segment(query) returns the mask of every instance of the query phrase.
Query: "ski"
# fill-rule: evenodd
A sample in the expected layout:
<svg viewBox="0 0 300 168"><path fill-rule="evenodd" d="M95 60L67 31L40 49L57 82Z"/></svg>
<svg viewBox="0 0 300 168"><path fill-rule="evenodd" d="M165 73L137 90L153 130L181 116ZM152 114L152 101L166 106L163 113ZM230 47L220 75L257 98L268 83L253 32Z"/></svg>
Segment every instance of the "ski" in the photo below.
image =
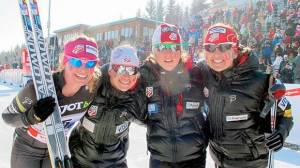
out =
<svg viewBox="0 0 300 168"><path fill-rule="evenodd" d="M272 105L270 112L270 123L271 133L274 133L276 128L276 123L277 107L278 101L272 97L271 98L271 94L269 100L273 102ZM267 168L274 168L274 154L273 150L269 150L268 161ZM273 75L271 75L269 81L269 87L270 89L273 83L274 78Z"/></svg>
<svg viewBox="0 0 300 168"><path fill-rule="evenodd" d="M30 12L28 6L28 0L18 0L23 24L23 28L25 36L25 41L29 52L32 75L34 83L37 100L46 97L51 96L55 98L57 104L53 113L44 123L44 128L47 139L47 144L51 162L52 167L57 168L66 168L71 166L67 146L64 130L63 124L61 120L61 112L57 102L57 98L54 84L48 58L47 49L43 35L39 12L36 0L30 0Z"/></svg>

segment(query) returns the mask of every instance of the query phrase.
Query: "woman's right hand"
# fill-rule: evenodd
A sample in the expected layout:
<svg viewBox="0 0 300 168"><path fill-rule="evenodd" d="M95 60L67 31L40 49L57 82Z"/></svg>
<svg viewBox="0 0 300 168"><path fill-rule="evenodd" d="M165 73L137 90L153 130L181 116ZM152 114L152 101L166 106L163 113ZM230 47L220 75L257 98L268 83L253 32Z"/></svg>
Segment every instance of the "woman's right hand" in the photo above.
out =
<svg viewBox="0 0 300 168"><path fill-rule="evenodd" d="M26 118L28 125L32 125L45 121L48 117L49 116L53 113L55 106L56 105L55 100L53 97L49 96L49 97L42 98L37 101L26 113Z"/></svg>

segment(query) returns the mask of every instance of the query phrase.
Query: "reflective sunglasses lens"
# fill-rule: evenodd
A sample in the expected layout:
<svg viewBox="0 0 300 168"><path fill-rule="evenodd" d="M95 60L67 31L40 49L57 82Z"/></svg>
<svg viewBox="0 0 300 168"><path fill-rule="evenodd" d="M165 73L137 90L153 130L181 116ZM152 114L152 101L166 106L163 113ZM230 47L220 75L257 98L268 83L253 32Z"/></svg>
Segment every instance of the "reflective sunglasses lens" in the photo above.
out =
<svg viewBox="0 0 300 168"><path fill-rule="evenodd" d="M177 48L176 44L167 44L161 43L163 44L159 44L155 46L159 51L164 51L162 50L168 49L172 50L174 53L177 49Z"/></svg>
<svg viewBox="0 0 300 168"><path fill-rule="evenodd" d="M81 67L82 63L83 62L79 59L75 58L71 58L69 61L69 62L72 66L77 68Z"/></svg>
<svg viewBox="0 0 300 168"><path fill-rule="evenodd" d="M114 66L112 67L115 72L120 75L128 74L129 75L135 75L137 72L137 68L135 67L128 67L124 66L120 65L122 66Z"/></svg>
<svg viewBox="0 0 300 168"><path fill-rule="evenodd" d="M87 67L85 68L91 68L95 67L95 66L97 62L98 61L87 61L85 66Z"/></svg>
<svg viewBox="0 0 300 168"><path fill-rule="evenodd" d="M121 75L125 74L126 73L126 69L125 66L119 66L117 70L117 73Z"/></svg>
<svg viewBox="0 0 300 168"><path fill-rule="evenodd" d="M135 75L137 72L137 68L135 67L126 67L126 70L129 75Z"/></svg>
<svg viewBox="0 0 300 168"><path fill-rule="evenodd" d="M224 52L230 49L231 49L232 45L233 44L219 44L219 45L218 49L222 52Z"/></svg>
<svg viewBox="0 0 300 168"><path fill-rule="evenodd" d="M216 45L210 44L206 44L208 45L204 45L204 49L208 52L214 52L216 49Z"/></svg>

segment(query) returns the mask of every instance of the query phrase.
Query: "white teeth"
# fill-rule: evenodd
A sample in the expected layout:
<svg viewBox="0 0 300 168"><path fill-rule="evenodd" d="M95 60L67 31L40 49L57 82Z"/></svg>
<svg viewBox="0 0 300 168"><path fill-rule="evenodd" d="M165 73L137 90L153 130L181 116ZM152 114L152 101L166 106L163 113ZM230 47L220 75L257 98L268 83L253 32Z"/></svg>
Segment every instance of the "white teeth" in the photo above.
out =
<svg viewBox="0 0 300 168"><path fill-rule="evenodd" d="M172 62L174 60L164 60L164 62Z"/></svg>
<svg viewBox="0 0 300 168"><path fill-rule="evenodd" d="M77 77L82 78L87 78L87 75L75 74Z"/></svg>
<svg viewBox="0 0 300 168"><path fill-rule="evenodd" d="M223 60L213 60L214 63L219 63L223 62Z"/></svg>
<svg viewBox="0 0 300 168"><path fill-rule="evenodd" d="M125 85L127 85L131 82L128 80L120 80L119 82Z"/></svg>

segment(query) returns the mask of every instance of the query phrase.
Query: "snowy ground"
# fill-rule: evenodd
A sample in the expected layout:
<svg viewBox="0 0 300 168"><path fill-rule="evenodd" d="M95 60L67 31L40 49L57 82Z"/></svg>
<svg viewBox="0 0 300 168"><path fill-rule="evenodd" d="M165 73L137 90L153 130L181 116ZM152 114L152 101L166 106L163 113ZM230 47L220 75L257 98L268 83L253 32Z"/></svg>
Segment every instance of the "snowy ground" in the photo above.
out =
<svg viewBox="0 0 300 168"><path fill-rule="evenodd" d="M132 124L130 132L130 146L128 156L128 164L129 168L148 168L149 153L147 154L146 142L145 137L145 128L134 124ZM10 127L4 124L2 118L0 120L0 168L9 168L11 145L12 144L13 128ZM300 153L295 152L287 149L283 149L283 150L276 154L276 159L275 164L276 168L300 168ZM16 94L19 88L17 87L6 86L0 82L0 114L3 110L7 106ZM295 123L293 131L292 131L288 140L290 142L300 144L300 135L295 133L300 131L300 104L294 104L293 104ZM208 154L207 163L207 168L213 168L213 163ZM298 98L294 97L291 99L300 99L299 95Z"/></svg>

